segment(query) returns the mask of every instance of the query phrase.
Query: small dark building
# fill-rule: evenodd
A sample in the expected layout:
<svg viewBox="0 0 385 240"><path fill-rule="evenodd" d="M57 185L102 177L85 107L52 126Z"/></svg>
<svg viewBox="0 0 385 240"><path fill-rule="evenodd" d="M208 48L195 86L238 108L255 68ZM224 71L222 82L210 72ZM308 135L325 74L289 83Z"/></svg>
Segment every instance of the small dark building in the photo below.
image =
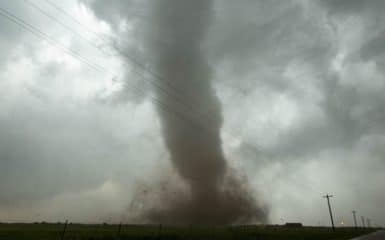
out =
<svg viewBox="0 0 385 240"><path fill-rule="evenodd" d="M303 227L302 223L285 223L285 227L296 228L298 228Z"/></svg>

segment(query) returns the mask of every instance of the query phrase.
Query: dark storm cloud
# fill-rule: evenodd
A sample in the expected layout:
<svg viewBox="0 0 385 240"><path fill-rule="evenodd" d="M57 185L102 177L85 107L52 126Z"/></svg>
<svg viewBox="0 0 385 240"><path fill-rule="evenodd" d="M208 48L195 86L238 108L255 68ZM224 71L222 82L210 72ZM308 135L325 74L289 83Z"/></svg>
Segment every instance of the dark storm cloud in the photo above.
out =
<svg viewBox="0 0 385 240"><path fill-rule="evenodd" d="M213 32L217 34L211 37L221 36L213 42L212 49L214 58L233 68L235 72L229 72L233 76L226 79L232 82L228 83L243 94L252 92L254 87L268 86L273 91L282 91L292 98L299 98L307 102L298 102L302 104L312 104L322 110L320 119L312 119L308 122L303 122L301 126L295 127L282 134L278 144L268 152L274 155L281 152L280 157L293 154L297 156L304 154L312 154L316 152L335 147L349 147L362 136L366 134L375 120L364 122L354 114L358 112L368 117L373 115L359 111L366 105L376 109L372 112L378 112L382 105L383 101L374 96L369 97L355 87L341 83L341 76L332 69L330 65L338 53L338 46L332 29L339 24L338 20L329 22L321 18L323 9L311 4L313 13L307 13L300 4L289 1L276 7L265 2L256 2L244 4L260 14L253 16L245 15L239 18L231 18L231 14L224 15L230 19L226 30L221 29L221 23L217 23L217 28L213 27ZM258 76L267 69L283 73L290 63L303 64L316 74L316 79L304 79L300 76L300 80L293 82L281 77ZM365 40L362 47L351 51L360 51L362 55L362 61L370 55L381 54L381 33L373 39ZM355 1L344 3L340 1L330 1L324 5L333 10L345 11L356 9L359 5L364 4L367 9L381 7L381 1L371 4L361 3L361 1ZM313 85L321 95L322 100L311 99L305 99L306 92L301 92L301 82L306 81ZM237 10L243 8L231 8L231 4L219 2L217 6L228 7L233 15L237 15ZM275 14L269 14L269 6ZM244 92L242 85L248 86ZM253 78L246 77L255 73ZM225 71L228 69L218 69L218 71ZM364 24L371 24L366 20ZM242 79L238 76L247 76ZM241 12L247 13L247 10Z"/></svg>
<svg viewBox="0 0 385 240"><path fill-rule="evenodd" d="M383 47L382 37L385 27L378 23L384 6L383 1L326 1L312 2L290 1L280 2L268 1L215 1L215 16L208 32L208 39L204 43L208 50L209 60L215 70L214 81L219 90L232 92L231 98L220 97L223 104L225 126L243 130L246 138L242 139L238 154L258 166L261 159L267 166L269 161L286 162L295 166L299 163L306 164L307 160L326 152L340 151L345 152L356 151L357 144L361 144L360 140L376 132L382 135L384 131L382 110L385 102L381 90L383 86L383 76L381 68ZM262 126L257 126L264 135L259 135L233 115L244 115L244 118L253 118L266 113L253 109L274 103L274 97L283 96L296 106L295 121L282 130L277 130L277 137L272 137L271 143L267 145L263 141L273 133ZM272 97L268 99L258 98L253 94L260 93L264 88ZM354 24L350 24L349 19L356 21L363 30L354 34ZM277 117L270 128L280 128L274 122L285 122ZM255 140L254 143L256 148L250 148L250 140ZM282 109L281 113L283 118L287 109ZM375 150L367 154L374 154ZM374 165L379 163L373 160Z"/></svg>
<svg viewBox="0 0 385 240"><path fill-rule="evenodd" d="M359 19L365 27L361 40L362 42L360 49L357 49L357 53L362 60L366 61L379 56L385 51L384 47L384 37L385 27L382 23L385 19L382 12L385 8L385 2L376 0L364 1L344 1L329 0L325 1L319 1L320 5L323 6L332 17L336 17L341 20L351 18Z"/></svg>
<svg viewBox="0 0 385 240"><path fill-rule="evenodd" d="M141 1L135 0L120 0L107 2L105 1L97 1L81 0L85 3L92 8L96 16L111 24L112 27L118 27L122 20L134 19L142 16L144 9L140 7Z"/></svg>
<svg viewBox="0 0 385 240"><path fill-rule="evenodd" d="M103 160L112 158L109 148L114 146L105 146L103 142L105 138L100 131L96 131L99 127L95 124L89 124L90 120L88 114L77 115L71 107L55 106L41 102L33 97L28 99L37 107L29 108L26 102L20 103L18 107L9 109L9 114L2 114L0 125L1 132L0 147L1 166L0 187L0 205L17 205L21 203L32 202L51 197L64 192L74 192L100 185L104 180L103 172L97 171L92 166L96 164L105 164ZM71 131L77 129L78 135Z"/></svg>
<svg viewBox="0 0 385 240"><path fill-rule="evenodd" d="M384 189L385 103L384 12L385 2L380 0L367 1L351 0L293 1L228 1L216 0L209 28L205 29L207 37L201 43L211 74L211 83L221 105L223 126L221 132L221 145L230 164L244 164L255 190L272 203L271 218L278 223L280 217L297 221L300 214L306 222L317 224L314 214L327 221L328 216L323 214L321 195L328 191L335 192L336 216L349 219L351 209L356 208L363 214L385 222L382 204L385 200ZM51 90L52 79L60 72L56 66L47 64L38 71L45 76L38 79L38 85L19 86L28 92L29 99L21 102L9 96L12 92L3 89L0 98L9 100L0 104L5 107L0 120L0 154L1 202L2 206L34 199L31 203L67 192L80 192L99 186L114 175L110 167L103 159L119 159L119 163L112 168L133 169L134 159L147 159L156 163L159 155L164 156L165 149L159 146L153 151L148 151L149 139L133 144L143 135L137 134L109 139L109 132L129 133L142 126L155 134L160 142L159 129L151 128L157 120L154 115L143 115L134 127L117 131L115 127L130 124L131 118L109 105L103 105L102 109L92 104L84 109L77 105L71 110L58 103L45 105L46 111L39 110L37 100L51 102L62 90ZM174 44L166 31L150 35L144 30L151 26L157 30L163 25L153 22L148 10L152 1L96 1L85 1L99 19L110 25L115 32L114 46L119 56L133 56L152 70L160 71L153 63L155 55L147 45L155 45L160 48ZM113 96L121 103L144 103L152 85L132 72L139 67L127 61L129 66L125 67L123 90ZM21 39L20 32L1 19L1 32L6 32L0 40L2 52L2 70L10 62L7 56ZM113 119L103 120L101 126L89 123L99 118L105 110ZM4 1L7 6L23 15L26 10L20 5ZM133 86L143 87L145 91L129 91ZM134 146L131 152L124 151L127 143ZM31 53L21 52L18 57L30 57ZM143 158L138 152L154 154ZM43 186L36 191L30 190L36 186ZM133 179L127 177L122 180L128 182ZM125 176L135 174L128 171ZM78 112L88 112L85 116Z"/></svg>
<svg viewBox="0 0 385 240"><path fill-rule="evenodd" d="M10 23L8 19L1 15L0 22L0 31L2 36L0 39L0 47L1 51L0 62L0 67L3 67L4 63L8 58L11 51L15 48L17 43L22 40L25 33L18 28L16 28ZM2 2L2 7L7 10L15 11L19 14L24 16L28 15L28 9L21 5L17 0L16 3L6 2Z"/></svg>
<svg viewBox="0 0 385 240"><path fill-rule="evenodd" d="M378 0L370 0L366 1L354 0L320 0L319 2L323 5L327 7L329 12L332 13L346 13L351 14L349 13L355 14L370 10L371 11L377 11L381 12L381 11L385 6L385 5L384 1Z"/></svg>
<svg viewBox="0 0 385 240"><path fill-rule="evenodd" d="M333 47L331 42L327 39L327 35L323 35L324 29L316 20L308 21L302 6L294 1L286 1L282 3L277 3L262 1L245 2L245 4L230 3L223 1L217 1L217 18L211 29L210 39L208 43L211 60L216 63L218 72L225 72L231 76L219 80L240 91L241 94L248 93L258 87L267 87L282 91L289 90L295 91L298 86L290 84L279 76L292 61L306 62L310 60L316 65L326 65L326 57L330 56ZM254 14L249 13L252 10Z"/></svg>
<svg viewBox="0 0 385 240"><path fill-rule="evenodd" d="M385 51L385 34L384 32L380 32L380 33L367 41L362 47L359 52L360 52L360 57L364 60L368 60L373 58L382 57L382 56Z"/></svg>
<svg viewBox="0 0 385 240"><path fill-rule="evenodd" d="M349 71L354 71L354 66L358 61L362 64L372 60L382 52L381 39L381 34L373 39L366 39L362 40L362 45L356 49L352 49L353 52L358 51L361 53L361 59L354 60L347 57L344 63L345 73L341 74L327 65L317 65L318 61L310 58L310 64L314 64L314 68L321 68L321 75L322 81L317 84L323 95L323 100L317 104L322 108L324 118L318 122L313 121L298 128L289 131L287 136L283 137L281 143L276 146L284 149L282 153L287 154L291 152L298 154L304 153L309 154L313 154L320 151L332 148L344 148L351 149L354 144L362 137L373 132L384 132L384 127L381 123L383 116L381 109L384 107L384 99L377 90L365 90L366 83L370 86L370 82L383 81L383 75L379 80L372 77L370 72L359 76L355 76ZM357 5L361 5L361 1L346 1L344 10L355 9ZM371 4L364 3L366 8L377 8L384 9L385 5L381 5L381 1ZM342 1L330 2L329 8L337 10L343 5ZM365 26L373 24L370 20L375 21L376 17L372 15L369 20L365 21ZM330 62L334 61L332 54L322 56L326 59L325 60ZM373 34L370 30L366 32L368 37ZM354 84L358 82L362 82L363 86ZM330 24L338 25L339 20ZM335 57L339 52L334 52ZM382 90L383 84L379 83ZM331 42L329 46L334 46ZM371 95L368 91L373 91ZM314 57L321 57L322 55Z"/></svg>
<svg viewBox="0 0 385 240"><path fill-rule="evenodd" d="M156 156L151 153L147 152L142 147L148 144L144 142L152 142L153 149L161 149L156 142L156 137L142 133L141 126L146 120L136 120L130 112L122 109L118 115L116 110L107 114L112 109L90 103L80 106L73 103L64 104L51 99L42 99L28 94L21 94L17 100L12 99L13 107L3 103L0 116L0 174L0 213L4 213L7 209L18 213L18 209L24 209L26 217L37 211L43 212L50 210L50 204L40 209L41 202L58 202L54 211L63 212L71 211L71 206L76 203L65 202L66 197L73 195L80 206L89 192L103 190L105 185L114 184L125 189L130 189L129 182L135 179L142 179L144 173L151 169L148 165L148 160ZM73 214L73 220L83 221L98 212L97 206L92 204L86 208L91 210L90 213ZM15 217L15 214L8 214L8 220L24 221ZM45 215L46 219L54 220L58 216ZM123 199L131 193L124 192L119 198ZM141 140L129 141L121 141L132 137ZM120 134L128 129L137 129L126 134ZM106 196L94 196L96 202ZM103 219L106 215L100 214L96 220ZM27 206L34 206L36 210L25 209ZM129 124L125 123L127 118L133 120ZM130 168L124 167L130 162ZM105 199L103 204L110 204ZM160 151L156 150L157 158ZM30 216L24 219L30 221ZM2 220L7 216L3 215Z"/></svg>

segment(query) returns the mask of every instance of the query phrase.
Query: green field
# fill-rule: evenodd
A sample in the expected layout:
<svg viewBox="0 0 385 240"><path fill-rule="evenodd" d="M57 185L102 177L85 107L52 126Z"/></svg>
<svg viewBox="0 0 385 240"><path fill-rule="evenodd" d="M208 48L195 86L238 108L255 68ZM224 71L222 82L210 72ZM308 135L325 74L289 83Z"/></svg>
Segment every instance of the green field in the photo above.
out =
<svg viewBox="0 0 385 240"><path fill-rule="evenodd" d="M172 239L209 239L226 239L281 240L337 240L348 239L374 231L376 229L361 229L357 230L350 228L338 228L333 233L329 228L315 227L287 228L280 226L233 226L229 227L207 226L194 226L176 227L156 225L122 225L120 228L119 225L109 225L105 224L99 225L68 224L67 229L64 235L64 239L69 240L82 240L101 239L105 240L112 239ZM0 240L26 240L28 239L35 240L61 239L64 227L64 224L43 224L0 224Z"/></svg>

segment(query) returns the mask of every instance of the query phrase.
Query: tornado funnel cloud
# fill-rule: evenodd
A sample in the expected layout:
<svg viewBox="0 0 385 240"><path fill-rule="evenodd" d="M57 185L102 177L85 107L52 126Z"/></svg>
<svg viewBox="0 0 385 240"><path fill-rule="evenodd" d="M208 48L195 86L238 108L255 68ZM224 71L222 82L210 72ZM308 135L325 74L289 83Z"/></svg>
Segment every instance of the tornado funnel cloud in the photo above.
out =
<svg viewBox="0 0 385 240"><path fill-rule="evenodd" d="M207 0L157 0L152 3L151 16L148 31L148 37L152 39L163 39L163 44L152 44L148 41L150 52L156 71L159 75L159 86L168 86L165 88L153 87L159 103L157 106L162 126L162 131L165 143L169 151L172 164L181 178L189 188L188 195L169 202L162 209L151 209L148 213L148 218L153 221L175 223L198 223L225 224L255 220L264 222L266 218L264 210L260 208L245 184L234 177L224 157L220 135L222 123L221 105L216 95L211 82L212 74L203 46L209 28L213 17L213 1Z"/></svg>

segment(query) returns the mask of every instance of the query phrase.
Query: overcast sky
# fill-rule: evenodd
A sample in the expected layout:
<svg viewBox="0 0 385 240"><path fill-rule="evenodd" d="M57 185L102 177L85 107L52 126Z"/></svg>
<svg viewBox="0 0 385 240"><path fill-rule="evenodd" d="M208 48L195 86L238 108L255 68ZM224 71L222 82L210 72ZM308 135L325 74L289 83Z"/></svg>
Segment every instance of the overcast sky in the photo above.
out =
<svg viewBox="0 0 385 240"><path fill-rule="evenodd" d="M270 210L271 223L298 221L311 225L329 224L326 201L322 196L328 193L335 195L331 200L337 223L352 224L352 210L378 224L385 225L385 70L385 0L331 0L317 1L295 0L288 1L216 0L214 16L204 45L209 63L214 70L213 85L222 105L224 122L221 136L227 161L249 180L253 192ZM147 54L142 36L149 17L151 1L135 0L85 0L81 1L31 0L0 1L0 221L61 221L65 220L85 222L120 221L130 215L130 206L135 198L138 186L150 186L162 176L174 175L169 159L169 154L162 140L160 122L152 101L151 78L129 60L134 59L145 65L151 57ZM173 39L153 39L154 44L165 44Z"/></svg>

